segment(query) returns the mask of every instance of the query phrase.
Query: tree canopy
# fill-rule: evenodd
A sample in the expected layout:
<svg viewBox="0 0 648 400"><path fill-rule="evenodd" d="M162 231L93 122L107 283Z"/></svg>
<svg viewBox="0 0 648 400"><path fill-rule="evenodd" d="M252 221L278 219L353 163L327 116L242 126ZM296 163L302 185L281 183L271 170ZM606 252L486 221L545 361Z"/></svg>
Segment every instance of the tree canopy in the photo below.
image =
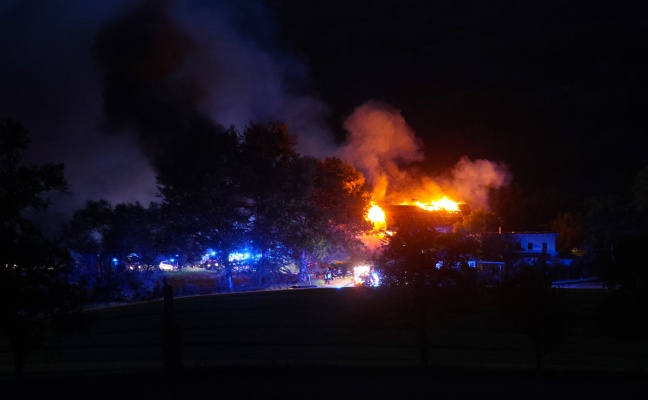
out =
<svg viewBox="0 0 648 400"><path fill-rule="evenodd" d="M39 212L45 211L49 204L49 194L53 192L65 192L68 188L62 164L29 165L22 162L22 154L28 147L29 142L28 131L20 124L11 120L5 120L0 123L0 209L0 242L2 246L0 253L0 328L9 338L14 356L14 364L17 378L22 379L24 356L38 345L41 339L40 332L45 320L71 314L80 309L82 298L67 279L70 271L70 257L66 248L46 238L30 218Z"/></svg>

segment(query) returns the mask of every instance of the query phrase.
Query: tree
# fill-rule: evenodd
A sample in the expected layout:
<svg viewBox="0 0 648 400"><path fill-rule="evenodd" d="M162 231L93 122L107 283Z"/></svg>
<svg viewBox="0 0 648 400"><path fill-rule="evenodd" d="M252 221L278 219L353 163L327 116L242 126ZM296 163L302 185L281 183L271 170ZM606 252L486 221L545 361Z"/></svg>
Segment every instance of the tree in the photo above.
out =
<svg viewBox="0 0 648 400"><path fill-rule="evenodd" d="M309 206L311 210L307 213L310 229L310 235L304 235L306 241L302 241L302 247L296 246L301 255L301 265L305 266L308 261L317 261L329 264L336 261L365 258L365 249L361 237L373 228L372 224L365 219L371 202L371 196L368 186L361 173L348 163L336 157L328 157L322 160L315 160L315 175L314 188Z"/></svg>
<svg viewBox="0 0 648 400"><path fill-rule="evenodd" d="M159 252L158 237L159 225L159 207L155 202L145 209L140 203L122 203L114 206L105 200L94 201L88 200L84 208L77 210L70 221L63 227L63 234L68 248L72 251L76 266L74 273L76 279L82 283L94 301L129 301L147 299L153 296L157 296L161 286L156 265Z"/></svg>
<svg viewBox="0 0 648 400"><path fill-rule="evenodd" d="M364 219L370 204L370 195L363 177L354 167L338 158L330 157L321 160L309 158L302 159L301 166L297 165L296 174L300 171L309 171L311 181L308 194L295 201L295 211L288 220L286 243L293 253L293 257L299 261L300 271L303 277L307 264L315 262L331 263L337 260L347 260L363 251L363 245L360 239L362 233L369 231L373 226Z"/></svg>
<svg viewBox="0 0 648 400"><path fill-rule="evenodd" d="M183 157L175 157L184 160L176 165L169 165L161 169L157 177L158 189L162 198L161 207L160 244L162 249L170 254L179 254L187 263L197 263L209 248L216 249L216 258L220 265L224 266L228 289L233 291L232 268L229 258L231 253L245 244L245 236L250 227L250 214L247 201L241 190L240 139L238 132L232 128L228 130L212 129L195 136L195 140L185 144L182 150Z"/></svg>
<svg viewBox="0 0 648 400"><path fill-rule="evenodd" d="M22 125L7 118L0 123L0 242L3 248L0 254L0 330L8 336L13 354L16 377L21 382L24 374L24 356L37 347L42 339L41 333L47 321L55 322L81 311L82 298L67 279L70 269L70 259L67 250L54 241L47 239L28 217L46 210L50 201L48 195L52 192L66 192L68 187L64 175L63 164L28 165L22 164L22 152L28 148L29 141L28 132Z"/></svg>
<svg viewBox="0 0 648 400"><path fill-rule="evenodd" d="M551 223L551 230L558 233L558 236L556 240L556 250L561 254L582 255L583 229L583 215L577 212L561 211Z"/></svg>
<svg viewBox="0 0 648 400"><path fill-rule="evenodd" d="M501 285L497 288L495 293L502 325L505 329L528 336L533 342L536 369L540 369L543 357L561 344L566 333L567 315L567 304L559 291L551 287L551 280L542 269L530 266L522 269L515 274L505 277Z"/></svg>
<svg viewBox="0 0 648 400"><path fill-rule="evenodd" d="M620 287L631 290L648 290L646 271L642 257L642 245L648 237L648 223L646 219L648 207L646 193L648 193L648 167L636 173L632 189L633 197L628 201L613 195L603 195L588 199L586 203L587 210L583 218L583 245L585 262L598 273L601 279L611 287Z"/></svg>
<svg viewBox="0 0 648 400"><path fill-rule="evenodd" d="M98 298L98 293L108 280L112 265L105 255L103 239L108 233L111 225L112 205L106 200L93 201L87 200L84 207L75 211L71 219L63 226L62 235L64 243L71 252L75 263L74 274L75 279L86 289L91 297Z"/></svg>
<svg viewBox="0 0 648 400"><path fill-rule="evenodd" d="M273 273L290 259L298 265L300 278L304 280L307 264L315 262L331 262L336 259L347 259L351 253L357 252L360 245L359 234L371 228L364 218L369 205L370 196L364 178L354 167L338 158L330 157L321 160L310 157L302 157L294 151L298 139L291 134L288 125L275 121L267 124L251 124L244 133L242 147L243 187L253 221L250 234L255 245L261 249L263 259L257 266L264 266L266 271Z"/></svg>
<svg viewBox="0 0 648 400"><path fill-rule="evenodd" d="M291 234L292 222L302 211L311 196L313 175L313 168L301 158L295 150L298 138L290 132L288 125L277 121L271 121L267 123L252 123L243 131L241 147L241 192L246 199L251 221L249 233L250 245L260 253L262 257L253 265L258 286L282 282L282 269L292 261L292 255L286 241Z"/></svg>
<svg viewBox="0 0 648 400"><path fill-rule="evenodd" d="M528 211L545 208L543 204L544 199L537 195L526 190L518 183L514 182L497 190L493 190L490 197L492 208L502 219L503 223L503 229L506 231L512 231L535 230L538 228L538 215Z"/></svg>
<svg viewBox="0 0 648 400"><path fill-rule="evenodd" d="M446 233L440 232L421 221L412 221L400 226L397 232L390 236L377 257L375 265L381 277L382 285L389 289L389 296L382 297L398 304L398 318L415 325L419 333L420 357L420 365L427 366L429 353L428 348L429 324L434 323L444 323L456 314L469 309L477 293L476 272L468 266L468 261L476 249L476 243L474 239L460 232Z"/></svg>
<svg viewBox="0 0 648 400"><path fill-rule="evenodd" d="M302 276L309 261L341 255L359 243L355 236L369 225L364 220L364 212L368 206L369 195L360 173L351 166L338 159L319 160L301 156L294 150L298 140L290 131L288 125L277 121L265 123L251 123L240 136L233 128L204 138L201 148L210 148L210 156L202 161L193 160L177 169L169 168L163 170L158 177L158 186L163 200L161 237L165 239L162 248L178 253L184 253L188 259L198 259L208 249L213 248L232 288L232 266L228 257L235 252L248 247L261 254L261 258L253 265L259 285L270 283L280 277L285 266L292 263L299 266Z"/></svg>
<svg viewBox="0 0 648 400"><path fill-rule="evenodd" d="M501 230L502 224L502 220L496 212L488 211L482 208L482 209L473 210L469 215L463 217L461 225L470 233L474 233L497 232Z"/></svg>
<svg viewBox="0 0 648 400"><path fill-rule="evenodd" d="M643 254L643 247L648 239L648 224L647 220L648 200L648 168L644 168L635 175L632 190L632 196L629 201L610 195L591 198L586 204L588 208L583 221L585 260L598 273L601 280L614 290L602 308L602 321L615 334L628 339L642 339L648 336L648 324L644 318L636 318L648 311L648 274Z"/></svg>
<svg viewBox="0 0 648 400"><path fill-rule="evenodd" d="M112 211L110 229L106 231L103 238L106 254L113 259L117 259L120 265L133 269L138 265L147 272L155 265L159 254L159 243L160 209L158 203L153 203L147 208L138 202L134 203L121 203L116 205Z"/></svg>
<svg viewBox="0 0 648 400"><path fill-rule="evenodd" d="M615 249L618 242L626 235L632 232L633 217L624 201L616 195L602 195L586 200L587 210L583 218L583 257L585 265L611 287L616 286L620 283L618 279L617 259Z"/></svg>

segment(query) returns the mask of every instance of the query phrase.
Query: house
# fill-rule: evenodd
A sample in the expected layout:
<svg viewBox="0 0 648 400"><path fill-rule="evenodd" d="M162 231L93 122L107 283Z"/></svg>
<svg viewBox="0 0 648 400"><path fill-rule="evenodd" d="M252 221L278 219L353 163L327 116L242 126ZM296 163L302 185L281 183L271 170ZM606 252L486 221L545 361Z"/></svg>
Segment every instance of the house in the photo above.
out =
<svg viewBox="0 0 648 400"><path fill-rule="evenodd" d="M418 223L433 227L439 231L446 232L452 231L453 225L458 222L461 222L466 209L461 207L457 210L448 210L444 209L434 210L427 210L415 205L382 205L381 207L385 214L386 225L389 230L397 230L399 226L405 224Z"/></svg>
<svg viewBox="0 0 648 400"><path fill-rule="evenodd" d="M510 233L504 233L500 234L510 246L505 250L510 254L515 255L519 258L529 259L530 261L541 257L545 258L550 257L557 257L558 253L556 250L556 239L559 233L549 232L512 232Z"/></svg>
<svg viewBox="0 0 648 400"><path fill-rule="evenodd" d="M482 245L482 259L475 261L478 269L496 277L516 270L524 266L568 266L570 261L560 257L556 247L556 239L559 233L551 232L511 232L507 233L486 233L480 234L480 241Z"/></svg>

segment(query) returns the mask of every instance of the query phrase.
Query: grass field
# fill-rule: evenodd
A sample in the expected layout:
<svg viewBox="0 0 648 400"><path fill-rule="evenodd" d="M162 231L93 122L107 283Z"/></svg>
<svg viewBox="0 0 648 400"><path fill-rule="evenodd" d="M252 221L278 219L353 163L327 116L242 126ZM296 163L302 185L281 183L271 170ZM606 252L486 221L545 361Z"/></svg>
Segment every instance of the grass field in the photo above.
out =
<svg viewBox="0 0 648 400"><path fill-rule="evenodd" d="M599 328L597 309L606 292L595 290L570 290L572 322L569 332L560 346L545 357L542 371L534 371L532 342L524 336L505 331L490 323L488 314L478 310L433 327L429 340L429 368L418 368L419 350L416 331L411 327L386 324L369 324L358 312L357 288L322 288L279 290L174 298L175 311L181 331L182 371L171 376L163 369L163 301L157 301L96 309L89 312L91 324L87 333L49 336L43 347L26 359L26 384L22 393L13 385L10 353L4 338L0 342L0 384L12 390L0 398L36 398L54 389L70 398L112 398L118 396L122 398L209 398L225 395L236 398L248 398L273 393L283 397L390 398L423 391L449 398L467 398L490 393L500 395L526 393L525 398L554 398L552 390L562 393L558 398L634 398L646 387L648 367L648 340L622 340L609 335Z"/></svg>

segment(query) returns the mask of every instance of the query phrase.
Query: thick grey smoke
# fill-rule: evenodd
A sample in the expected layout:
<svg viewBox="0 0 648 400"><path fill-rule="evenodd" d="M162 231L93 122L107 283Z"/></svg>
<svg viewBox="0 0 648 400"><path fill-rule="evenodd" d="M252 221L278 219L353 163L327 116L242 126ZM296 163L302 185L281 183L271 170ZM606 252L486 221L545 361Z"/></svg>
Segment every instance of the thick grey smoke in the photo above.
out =
<svg viewBox="0 0 648 400"><path fill-rule="evenodd" d="M107 22L98 32L92 53L104 73L103 86L104 113L108 128L115 130L132 128L138 136L138 141L158 173L167 160L176 161L178 148L183 142L192 143L200 149L200 130L215 135L223 131L222 127L197 111L203 89L197 79L187 70L188 58L193 49L193 42L170 17L170 5L168 1L147 0Z"/></svg>
<svg viewBox="0 0 648 400"><path fill-rule="evenodd" d="M95 57L105 74L104 85L104 109L108 124L113 128L134 127L139 135L139 142L158 171L162 162L173 158L181 145L224 130L224 126L235 125L241 130L250 121L263 122L273 118L288 122L302 140L302 150L308 150L307 145L322 139L324 133L316 123L326 108L317 99L295 92L287 85L289 58L281 59L261 44L273 30L263 31L264 36L257 38L238 33L234 17L217 9L205 8L199 13L195 9L175 8L171 1L144 0L107 22L98 32L93 50ZM248 25L257 21L244 20Z"/></svg>
<svg viewBox="0 0 648 400"><path fill-rule="evenodd" d="M28 158L33 163L64 162L73 195L57 200L61 213L68 213L88 199L106 199L115 203L140 201L145 204L156 199L154 163L164 159L176 141L189 134L204 134L234 125L241 131L247 123L277 119L289 123L293 132L299 135L301 153L317 156L331 154L330 138L324 122L328 108L316 95L312 96L307 66L279 44L279 30L276 13L261 0L246 1L228 0L215 1L183 0L176 1L92 0L11 0L0 3L0 102L0 118L13 118L30 130L31 146Z"/></svg>

